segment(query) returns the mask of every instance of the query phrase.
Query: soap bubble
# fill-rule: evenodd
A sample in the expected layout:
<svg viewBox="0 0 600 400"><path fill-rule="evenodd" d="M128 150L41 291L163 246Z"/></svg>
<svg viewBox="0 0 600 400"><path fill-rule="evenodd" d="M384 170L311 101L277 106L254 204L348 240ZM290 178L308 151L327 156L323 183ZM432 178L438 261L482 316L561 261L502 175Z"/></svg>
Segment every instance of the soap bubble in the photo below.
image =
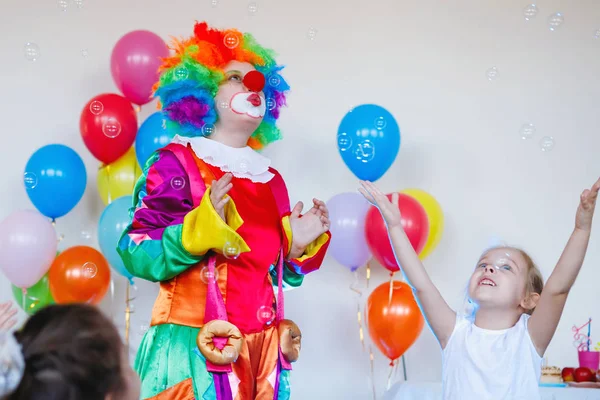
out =
<svg viewBox="0 0 600 400"><path fill-rule="evenodd" d="M82 267L83 276L89 279L93 278L97 275L98 269L96 265L92 262L86 262Z"/></svg>
<svg viewBox="0 0 600 400"><path fill-rule="evenodd" d="M110 138L114 138L118 136L121 132L121 124L116 119L110 118L104 123L102 128L103 132L106 136Z"/></svg>
<svg viewBox="0 0 600 400"><path fill-rule="evenodd" d="M549 136L544 136L540 141L540 147L543 152L547 152L551 151L554 147L555 143L553 137Z"/></svg>
<svg viewBox="0 0 600 400"><path fill-rule="evenodd" d="M24 50L26 59L30 61L36 61L40 56L40 49L38 45L34 43L29 42L25 44Z"/></svg>
<svg viewBox="0 0 600 400"><path fill-rule="evenodd" d="M521 138L525 140L533 137L536 131L536 129L534 125L530 123L526 123L521 126L520 130L520 134Z"/></svg>
<svg viewBox="0 0 600 400"><path fill-rule="evenodd" d="M186 187L186 181L184 177L180 176L174 176L176 177L172 177L170 183L172 188L176 190L180 190Z"/></svg>
<svg viewBox="0 0 600 400"><path fill-rule="evenodd" d="M31 189L35 188L38 184L38 180L36 174L32 172L25 172L24 175L24 184L26 188Z"/></svg>
<svg viewBox="0 0 600 400"><path fill-rule="evenodd" d="M223 254L225 258L232 259L237 259L239 256L241 252L240 246L236 243L227 241L224 246L223 249Z"/></svg>
<svg viewBox="0 0 600 400"><path fill-rule="evenodd" d="M554 31L556 30L563 24L564 20L564 16L560 13L554 13L556 14L552 14L548 19L549 30Z"/></svg>
<svg viewBox="0 0 600 400"><path fill-rule="evenodd" d="M261 306L257 312L257 318L260 323L266 325L270 325L275 319L275 312L273 308L274 307L266 306Z"/></svg>
<svg viewBox="0 0 600 400"><path fill-rule="evenodd" d="M529 21L530 20L536 16L538 12L538 8L535 4L531 4L527 6L526 6L523 12L524 14L525 20Z"/></svg>
<svg viewBox="0 0 600 400"><path fill-rule="evenodd" d="M486 71L486 75L488 79L488 80L492 81L497 79L498 77L498 71L497 67L494 66Z"/></svg>

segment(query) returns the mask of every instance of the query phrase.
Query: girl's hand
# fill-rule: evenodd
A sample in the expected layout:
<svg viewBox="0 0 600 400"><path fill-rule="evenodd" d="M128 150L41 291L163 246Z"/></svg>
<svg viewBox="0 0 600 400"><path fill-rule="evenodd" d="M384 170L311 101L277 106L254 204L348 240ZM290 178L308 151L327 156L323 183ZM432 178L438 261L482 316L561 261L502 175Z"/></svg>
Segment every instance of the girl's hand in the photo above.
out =
<svg viewBox="0 0 600 400"><path fill-rule="evenodd" d="M6 332L16 324L17 320L14 316L18 313L16 308L12 307L12 302L8 302L0 304L0 332Z"/></svg>
<svg viewBox="0 0 600 400"><path fill-rule="evenodd" d="M288 258L292 259L301 257L307 246L324 233L329 230L330 224L327 207L323 201L317 199L313 199L313 207L305 214L301 216L303 206L303 202L298 202L293 209L290 218L290 223L292 231L292 240L291 249Z"/></svg>
<svg viewBox="0 0 600 400"><path fill-rule="evenodd" d="M232 187L232 182L231 184L232 177L232 173L226 173L217 181L213 181L211 187L210 199L212 204L216 211L222 219L226 222L225 211L225 206L231 198L226 196L229 191Z"/></svg>
<svg viewBox="0 0 600 400"><path fill-rule="evenodd" d="M592 187L591 189L587 189L582 192L580 199L580 203L577 211L576 218L576 228L582 230L587 231L591 231L592 221L598 195L600 188L600 178Z"/></svg>
<svg viewBox="0 0 600 400"><path fill-rule="evenodd" d="M379 209L387 225L388 229L398 226L401 226L401 214L398 205L399 197L398 193L392 193L392 201L372 183L367 181L360 181L362 187L357 190L373 205Z"/></svg>

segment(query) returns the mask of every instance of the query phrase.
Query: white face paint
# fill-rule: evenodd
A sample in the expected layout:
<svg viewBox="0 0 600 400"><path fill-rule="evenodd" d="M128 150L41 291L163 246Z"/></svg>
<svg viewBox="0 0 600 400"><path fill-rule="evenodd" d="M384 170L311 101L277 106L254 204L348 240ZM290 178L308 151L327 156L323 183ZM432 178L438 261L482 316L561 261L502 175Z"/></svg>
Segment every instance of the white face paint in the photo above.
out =
<svg viewBox="0 0 600 400"><path fill-rule="evenodd" d="M259 94L251 92L238 92L230 99L230 108L234 113L244 115L244 114L257 119L264 117L266 110L266 105L264 97Z"/></svg>

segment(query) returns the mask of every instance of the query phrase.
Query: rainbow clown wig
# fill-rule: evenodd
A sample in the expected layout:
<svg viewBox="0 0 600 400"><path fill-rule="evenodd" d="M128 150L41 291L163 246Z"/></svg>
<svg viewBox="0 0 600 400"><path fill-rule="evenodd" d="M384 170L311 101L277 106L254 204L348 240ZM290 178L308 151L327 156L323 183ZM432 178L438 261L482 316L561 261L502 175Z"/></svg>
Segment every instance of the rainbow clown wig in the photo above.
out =
<svg viewBox="0 0 600 400"><path fill-rule="evenodd" d="M193 36L185 40L175 40L171 48L176 54L163 60L163 64L160 68L160 79L154 87L154 94L160 98L159 104L173 131L186 136L210 135L212 125L217 121L218 117L214 100L220 84L225 78L224 68L230 61L248 62L265 76L266 84L263 90L267 105L267 110L262 122L248 141L248 145L254 149L258 150L282 137L276 123L282 106L286 105L285 92L289 90L289 86L279 73L284 68L276 64L274 52L259 45L251 34L232 30L219 30L210 28L203 22L195 25Z"/></svg>

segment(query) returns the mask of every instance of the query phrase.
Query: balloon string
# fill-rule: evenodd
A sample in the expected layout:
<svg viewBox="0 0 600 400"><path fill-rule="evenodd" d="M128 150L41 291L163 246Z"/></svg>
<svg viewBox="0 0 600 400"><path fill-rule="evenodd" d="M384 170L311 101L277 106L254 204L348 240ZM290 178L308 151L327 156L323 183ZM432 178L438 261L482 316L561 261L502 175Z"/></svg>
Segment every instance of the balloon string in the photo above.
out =
<svg viewBox="0 0 600 400"><path fill-rule="evenodd" d="M363 351L367 350L365 348L364 335L361 319L360 303L357 299L357 317L359 328L359 336L363 350Z"/></svg>
<svg viewBox="0 0 600 400"><path fill-rule="evenodd" d="M401 358L402 362L403 370L403 375L404 381L407 381L407 373L406 366L405 357L403 354Z"/></svg>
<svg viewBox="0 0 600 400"><path fill-rule="evenodd" d="M112 200L111 196L110 183L110 165L106 165L106 169L107 185L107 203L110 204L111 204Z"/></svg>
<svg viewBox="0 0 600 400"><path fill-rule="evenodd" d="M368 289L369 287L369 283L371 274L370 265L370 260L366 265L366 288Z"/></svg>
<svg viewBox="0 0 600 400"><path fill-rule="evenodd" d="M362 291L360 290L359 285L358 269L353 270L354 278L354 282L350 285L350 289L357 294L356 298L357 302L357 319L359 331L359 337L363 350L366 351L364 339L364 333L362 325L362 320L360 303L360 299L362 295Z"/></svg>
<svg viewBox="0 0 600 400"><path fill-rule="evenodd" d="M376 400L376 391L374 377L374 358L371 345L369 348L370 368L371 380L372 392L373 396L373 400Z"/></svg>
<svg viewBox="0 0 600 400"><path fill-rule="evenodd" d="M386 390L389 390L391 386L391 380L395 365L395 363L394 365L395 360L392 360L389 365L390 369L388 376Z"/></svg>
<svg viewBox="0 0 600 400"><path fill-rule="evenodd" d="M125 345L128 352L129 348L130 325L131 310L130 305L130 284L128 283L126 287L126 299L125 320Z"/></svg>
<svg viewBox="0 0 600 400"><path fill-rule="evenodd" d="M388 307L391 306L393 291L393 286L394 272L391 272L390 275L389 292Z"/></svg>
<svg viewBox="0 0 600 400"><path fill-rule="evenodd" d="M111 275L110 286L110 292L111 308L114 308L115 302L115 289L114 280ZM113 321L114 322L115 322L114 318Z"/></svg>
<svg viewBox="0 0 600 400"><path fill-rule="evenodd" d="M60 244L64 238L64 234L60 234L60 236L57 232L57 243ZM52 218L51 222L52 226L55 230L56 232L56 222L55 218Z"/></svg>

